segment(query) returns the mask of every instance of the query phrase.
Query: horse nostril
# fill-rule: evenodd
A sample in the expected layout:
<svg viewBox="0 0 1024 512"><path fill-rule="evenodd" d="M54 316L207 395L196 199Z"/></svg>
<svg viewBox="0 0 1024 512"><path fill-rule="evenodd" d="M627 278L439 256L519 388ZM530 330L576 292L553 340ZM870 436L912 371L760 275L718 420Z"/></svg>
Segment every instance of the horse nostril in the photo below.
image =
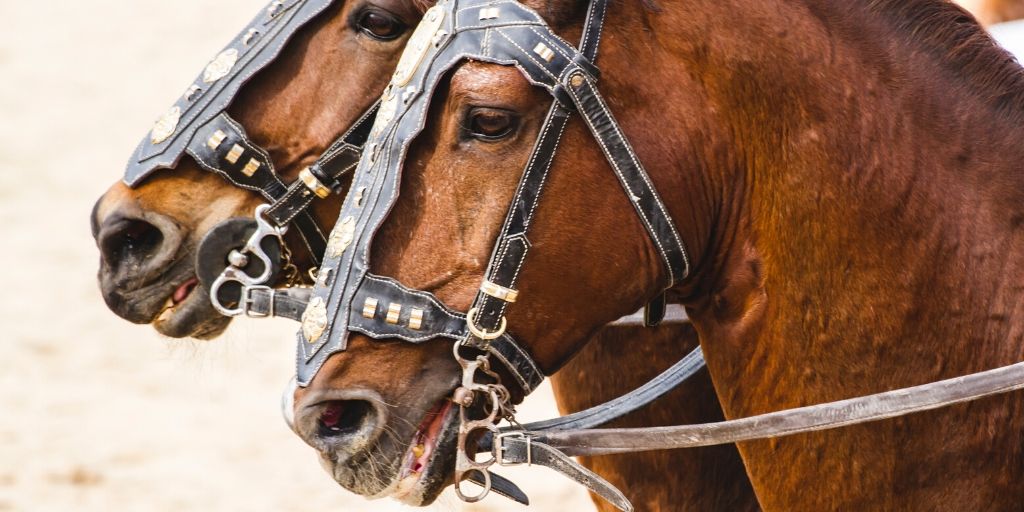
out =
<svg viewBox="0 0 1024 512"><path fill-rule="evenodd" d="M362 400L339 400L324 402L317 421L317 436L323 439L339 438L353 434L371 426L370 423L374 421L375 411L370 403Z"/></svg>
<svg viewBox="0 0 1024 512"><path fill-rule="evenodd" d="M106 227L100 232L101 239L100 243L102 256L107 263L113 266L122 261L129 258L142 259L156 252L163 242L164 236L160 229L145 221L137 219L124 219L116 222L113 226Z"/></svg>

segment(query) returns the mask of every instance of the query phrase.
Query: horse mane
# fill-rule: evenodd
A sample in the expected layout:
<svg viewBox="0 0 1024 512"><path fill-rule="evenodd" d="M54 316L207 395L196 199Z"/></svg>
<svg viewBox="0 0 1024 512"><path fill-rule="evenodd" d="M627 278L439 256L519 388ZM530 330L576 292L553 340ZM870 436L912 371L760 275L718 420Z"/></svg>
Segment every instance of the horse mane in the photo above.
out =
<svg viewBox="0 0 1024 512"><path fill-rule="evenodd" d="M871 0L864 2L845 0L832 0L833 4L841 3L844 9L853 9L881 20L891 32L888 36L930 56L954 77L968 85L970 91L994 109L1015 119L1024 119L1024 70L1013 56L997 44L980 25L971 14L949 0Z"/></svg>

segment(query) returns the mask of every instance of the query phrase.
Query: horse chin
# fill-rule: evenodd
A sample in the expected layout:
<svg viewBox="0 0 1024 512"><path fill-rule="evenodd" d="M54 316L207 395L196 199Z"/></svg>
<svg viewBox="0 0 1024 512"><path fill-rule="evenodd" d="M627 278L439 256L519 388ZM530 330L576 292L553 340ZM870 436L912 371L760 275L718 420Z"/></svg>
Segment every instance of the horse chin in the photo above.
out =
<svg viewBox="0 0 1024 512"><path fill-rule="evenodd" d="M394 448L393 442L376 443L360 456L351 457L346 462L334 463L329 455L323 454L321 460L325 468L338 484L351 491L371 499L377 499L389 497L409 506L428 506L434 502L447 485L451 483L454 472L456 447L458 431L458 409L445 400L429 412L403 451L385 448L383 444ZM368 469L379 472L388 471L390 476L362 474ZM432 421L439 410L441 415L436 421ZM418 450L424 451L417 457ZM381 464L382 459L390 462ZM389 450L390 454L382 453Z"/></svg>

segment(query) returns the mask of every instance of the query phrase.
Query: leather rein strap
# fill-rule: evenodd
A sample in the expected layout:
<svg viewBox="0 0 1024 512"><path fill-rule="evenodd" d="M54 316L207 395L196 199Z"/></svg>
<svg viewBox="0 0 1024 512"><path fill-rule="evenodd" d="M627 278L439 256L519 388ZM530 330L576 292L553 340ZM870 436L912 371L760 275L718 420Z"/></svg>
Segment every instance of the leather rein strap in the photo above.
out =
<svg viewBox="0 0 1024 512"><path fill-rule="evenodd" d="M781 437L877 421L940 408L998 394L1024 389L1024 361L1011 365L958 377L886 392L715 423L664 427L586 430L569 430L554 432L521 432L516 435L502 438L503 446L495 446L495 453L517 454L505 462L524 462L529 458L530 445L556 449L568 455L581 456L618 454L645 451L697 447Z"/></svg>

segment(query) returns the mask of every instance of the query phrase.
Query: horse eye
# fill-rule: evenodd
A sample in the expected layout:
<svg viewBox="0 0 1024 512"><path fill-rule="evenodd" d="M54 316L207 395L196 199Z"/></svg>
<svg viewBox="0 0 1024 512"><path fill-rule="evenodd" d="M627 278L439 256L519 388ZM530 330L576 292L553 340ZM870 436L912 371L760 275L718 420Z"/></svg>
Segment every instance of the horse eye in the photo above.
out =
<svg viewBox="0 0 1024 512"><path fill-rule="evenodd" d="M475 138L487 141L495 141L506 137L512 133L516 124L516 119L512 113L504 110L478 108L470 112L467 127L469 134Z"/></svg>
<svg viewBox="0 0 1024 512"><path fill-rule="evenodd" d="M366 34L376 39L386 41L396 39L405 30L405 26L398 19L383 13L376 11L367 11L359 17L357 24L359 29Z"/></svg>

